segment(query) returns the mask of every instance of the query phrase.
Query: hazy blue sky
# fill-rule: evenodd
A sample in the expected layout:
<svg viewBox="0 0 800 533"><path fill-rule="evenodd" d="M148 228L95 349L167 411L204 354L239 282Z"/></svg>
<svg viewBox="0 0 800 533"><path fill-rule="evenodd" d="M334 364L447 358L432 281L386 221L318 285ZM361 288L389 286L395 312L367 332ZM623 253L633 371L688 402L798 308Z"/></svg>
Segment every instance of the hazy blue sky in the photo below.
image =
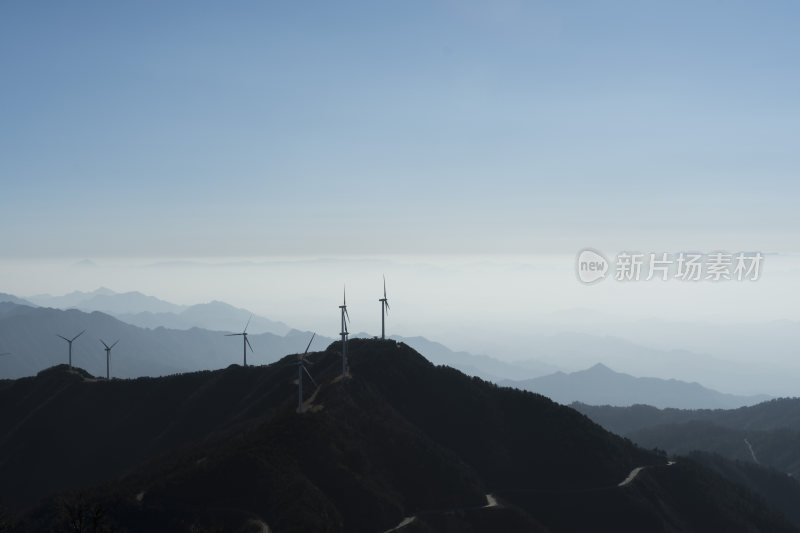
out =
<svg viewBox="0 0 800 533"><path fill-rule="evenodd" d="M0 3L0 180L0 249L5 259L56 257L180 257L365 254L492 253L570 253L586 245L608 250L727 249L797 251L800 154L800 5L795 2L505 2L4 2Z"/></svg>

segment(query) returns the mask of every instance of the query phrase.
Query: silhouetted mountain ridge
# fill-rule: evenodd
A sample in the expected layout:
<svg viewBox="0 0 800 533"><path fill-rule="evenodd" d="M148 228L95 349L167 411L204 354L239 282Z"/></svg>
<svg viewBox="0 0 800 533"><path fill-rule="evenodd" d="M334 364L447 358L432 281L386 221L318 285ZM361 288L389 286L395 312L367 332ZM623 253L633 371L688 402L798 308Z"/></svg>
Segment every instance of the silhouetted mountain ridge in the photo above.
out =
<svg viewBox="0 0 800 533"><path fill-rule="evenodd" d="M800 477L800 398L770 400L753 406L729 410L691 410L663 409L642 405L627 407L595 406L577 404L573 406L607 428L627 437L645 448L658 448L674 455L688 455L713 468L729 479L742 483L757 492L800 525L800 514L796 512L800 486L794 479Z"/></svg>
<svg viewBox="0 0 800 533"><path fill-rule="evenodd" d="M740 396L721 393L704 387L698 383L689 383L673 379L666 380L658 378L636 377L614 371L602 363L598 363L585 370L569 373L559 372L549 375L526 380L502 380L500 384L540 393L562 404L569 404L576 402L593 405L615 405L624 406L638 404L646 404L661 407L688 408L729 408L755 404L770 398L766 396Z"/></svg>
<svg viewBox="0 0 800 533"><path fill-rule="evenodd" d="M699 463L719 473L726 478L748 488L763 498L781 512L796 525L800 525L800 506L797 505L800 500L800 484L795 477L790 476L779 470L739 460L730 460L718 454L698 451L693 451L687 455Z"/></svg>
<svg viewBox="0 0 800 533"><path fill-rule="evenodd" d="M696 420L710 421L720 426L737 429L768 430L784 428L800 431L800 398L776 398L753 405L726 410L720 409L685 409L667 408L661 409L648 405L639 404L626 407L603 405L588 405L577 402L572 406L609 430L623 435L637 430L669 423L681 423Z"/></svg>
<svg viewBox="0 0 800 533"><path fill-rule="evenodd" d="M312 355L312 371L319 387L306 386L307 413L297 414L296 356L287 356L270 366L245 368L233 365L223 370L132 380L95 380L59 367L33 377L0 384L0 425L10 429L0 442L0 456L1 498L18 510L52 490L104 483L76 494L47 498L23 514L17 528L48 531L63 522L61 510L101 509L107 523L134 531L250 531L255 527L277 531L383 531L414 515L409 531L719 531L795 531L761 502L688 460L668 467L663 458L607 432L577 412L538 395L497 386L446 367L436 367L408 346L392 341L356 339L349 343L351 378L341 379L340 342ZM635 467L651 465L625 487L617 486ZM486 493L493 493L501 505L486 508Z"/></svg>

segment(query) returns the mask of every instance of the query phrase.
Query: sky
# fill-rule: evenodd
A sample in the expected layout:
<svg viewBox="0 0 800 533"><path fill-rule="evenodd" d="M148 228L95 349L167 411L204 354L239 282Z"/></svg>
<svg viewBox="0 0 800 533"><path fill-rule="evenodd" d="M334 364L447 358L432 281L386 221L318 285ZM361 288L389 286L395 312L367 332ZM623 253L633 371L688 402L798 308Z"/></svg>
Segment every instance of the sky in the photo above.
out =
<svg viewBox="0 0 800 533"><path fill-rule="evenodd" d="M109 286L115 290L141 290L183 303L220 299L254 307L271 318L303 321L306 305L319 301L313 280L326 282L324 299L339 294L341 284L370 286L387 270L397 286L425 299L403 333L450 326L476 302L498 323L517 324L560 309L589 308L636 316L674 317L688 309L690 319L766 320L799 318L790 296L797 286L800 109L800 6L792 1L520 2L499 0L488 2L0 2L0 182L0 272L4 291L25 295ZM750 284L676 286L602 284L598 289L581 286L574 274L574 255L587 246L613 256L620 251L664 252L725 250L769 253L763 280ZM199 278L187 270L136 270L164 262L274 262L288 258L312 267L266 270L271 280L255 286L237 270L216 267ZM341 271L314 267L322 259L362 265ZM103 271L77 275L71 265L87 258ZM549 274L523 274L546 263Z"/></svg>

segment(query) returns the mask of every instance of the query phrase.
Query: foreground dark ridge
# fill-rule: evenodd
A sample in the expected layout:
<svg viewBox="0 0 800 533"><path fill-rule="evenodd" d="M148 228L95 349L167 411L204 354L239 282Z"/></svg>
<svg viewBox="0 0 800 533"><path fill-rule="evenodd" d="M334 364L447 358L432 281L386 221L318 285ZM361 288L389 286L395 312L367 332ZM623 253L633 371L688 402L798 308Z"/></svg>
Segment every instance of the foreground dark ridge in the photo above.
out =
<svg viewBox="0 0 800 533"><path fill-rule="evenodd" d="M658 448L672 455L689 455L700 463L749 488L761 496L771 505L780 510L796 525L800 525L800 457L800 399L775 399L750 407L728 410L695 410L659 409L641 405L623 408L577 404L573 406L613 431L628 431L621 434L646 448Z"/></svg>
<svg viewBox="0 0 800 533"><path fill-rule="evenodd" d="M753 496L688 460L667 468L646 468L624 487L617 486L638 466L665 464L665 459L607 432L575 411L535 394L495 386L446 367L436 367L408 347L393 341L355 340L350 342L351 379L341 380L339 342L312 356L312 370L320 388L307 390L308 412L297 415L294 355L267 367L238 367L153 379L99 381L59 368L0 386L0 423L11 430L0 439L0 467L2 502L13 509L18 531L60 528L67 514L101 510L109 530L148 531L251 531L266 525L273 531L385 531L416 515L402 531L795 531ZM46 495L69 488L83 488L77 492ZM486 507L488 493L499 505Z"/></svg>

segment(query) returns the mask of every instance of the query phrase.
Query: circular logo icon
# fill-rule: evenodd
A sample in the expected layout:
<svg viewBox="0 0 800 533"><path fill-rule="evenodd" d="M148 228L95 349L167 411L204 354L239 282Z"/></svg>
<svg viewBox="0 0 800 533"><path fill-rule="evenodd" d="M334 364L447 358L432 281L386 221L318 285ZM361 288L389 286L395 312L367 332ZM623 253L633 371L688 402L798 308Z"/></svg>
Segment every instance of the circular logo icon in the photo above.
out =
<svg viewBox="0 0 800 533"><path fill-rule="evenodd" d="M576 270L578 278L583 284L592 284L604 279L609 267L609 263L602 254L595 250L586 248L578 253L576 264Z"/></svg>

